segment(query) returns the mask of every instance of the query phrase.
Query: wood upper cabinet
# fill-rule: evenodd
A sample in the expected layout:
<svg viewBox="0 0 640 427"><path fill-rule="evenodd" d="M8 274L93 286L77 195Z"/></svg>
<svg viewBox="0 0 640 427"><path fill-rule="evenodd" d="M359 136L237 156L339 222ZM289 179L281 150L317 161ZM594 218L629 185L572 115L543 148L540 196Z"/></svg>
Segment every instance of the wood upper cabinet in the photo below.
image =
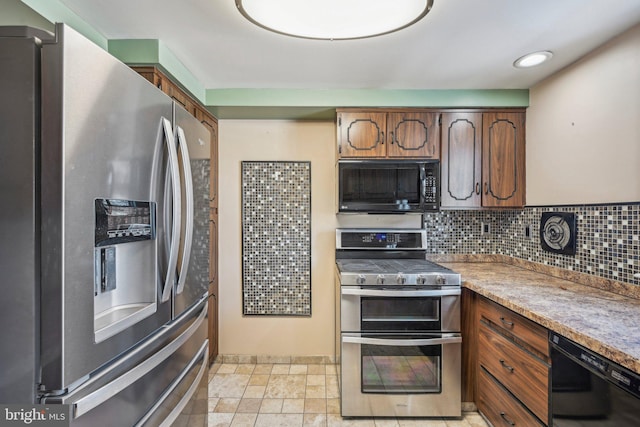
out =
<svg viewBox="0 0 640 427"><path fill-rule="evenodd" d="M441 146L442 155L441 164L441 207L482 207L481 187L482 171L482 113L451 112L442 114L442 130L443 136Z"/></svg>
<svg viewBox="0 0 640 427"><path fill-rule="evenodd" d="M442 119L441 200L441 206L445 208L520 207L525 206L525 112L466 112L443 112Z"/></svg>
<svg viewBox="0 0 640 427"><path fill-rule="evenodd" d="M360 157L386 157L386 148L385 144L386 136L386 113L374 112L337 112L338 128L338 155L343 158Z"/></svg>
<svg viewBox="0 0 640 427"><path fill-rule="evenodd" d="M210 206L217 214L218 202L218 174L213 172L218 170L218 120L202 107L198 106L195 112L195 116L201 123L207 127L211 135L210 154L210 167L211 171L210 178Z"/></svg>
<svg viewBox="0 0 640 427"><path fill-rule="evenodd" d="M430 158L435 159L439 158L439 114L434 112L412 111L364 111L338 110L337 114L338 124L338 157L343 158Z"/></svg>
<svg viewBox="0 0 640 427"><path fill-rule="evenodd" d="M439 114L428 112L398 112L388 114L387 119L388 140L387 153L387 157L413 157L437 159L440 155L440 137Z"/></svg>
<svg viewBox="0 0 640 427"><path fill-rule="evenodd" d="M524 113L511 113L492 112L483 114L483 207L523 207L525 203L525 117Z"/></svg>

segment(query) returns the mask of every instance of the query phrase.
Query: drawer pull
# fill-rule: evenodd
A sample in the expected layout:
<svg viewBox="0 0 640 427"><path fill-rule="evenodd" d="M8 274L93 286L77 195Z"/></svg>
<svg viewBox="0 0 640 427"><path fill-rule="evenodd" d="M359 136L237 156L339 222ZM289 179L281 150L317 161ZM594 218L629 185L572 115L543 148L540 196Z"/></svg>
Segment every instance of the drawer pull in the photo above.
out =
<svg viewBox="0 0 640 427"><path fill-rule="evenodd" d="M500 322L501 320L502 324L509 328L512 328L514 326L514 322L509 321L504 318L506 317L500 317Z"/></svg>
<svg viewBox="0 0 640 427"><path fill-rule="evenodd" d="M508 423L509 425L514 426L516 425L516 423L508 418L504 412L500 412L500 416L502 417L504 421Z"/></svg>
<svg viewBox="0 0 640 427"><path fill-rule="evenodd" d="M510 372L511 373L515 372L513 367L506 364L504 360L500 359L499 361L503 368L504 368Z"/></svg>

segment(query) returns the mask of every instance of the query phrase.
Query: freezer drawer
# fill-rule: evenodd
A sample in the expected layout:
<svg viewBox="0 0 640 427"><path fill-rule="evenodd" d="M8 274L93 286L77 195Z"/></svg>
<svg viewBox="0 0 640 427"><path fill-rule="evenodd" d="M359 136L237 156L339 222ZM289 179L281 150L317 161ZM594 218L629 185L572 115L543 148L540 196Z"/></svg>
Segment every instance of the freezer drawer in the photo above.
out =
<svg viewBox="0 0 640 427"><path fill-rule="evenodd" d="M200 419L205 426L207 405L206 382L208 376L207 301L204 297L200 302L173 323L165 326L157 335L125 355L70 394L45 398L42 403L62 403L71 405L71 425L75 427L89 427L114 426L114 415L119 426L165 426L178 425L186 419L195 426Z"/></svg>

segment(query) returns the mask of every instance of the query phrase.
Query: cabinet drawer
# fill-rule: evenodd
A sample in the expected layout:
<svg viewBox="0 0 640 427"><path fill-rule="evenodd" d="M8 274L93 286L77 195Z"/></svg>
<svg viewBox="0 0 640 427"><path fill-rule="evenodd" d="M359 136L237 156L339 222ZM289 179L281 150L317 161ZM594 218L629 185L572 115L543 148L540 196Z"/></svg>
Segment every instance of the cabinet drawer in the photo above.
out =
<svg viewBox="0 0 640 427"><path fill-rule="evenodd" d="M522 404L515 399L483 369L481 368L479 374L478 381L478 400L477 404L478 408L489 420L496 427L509 427L516 426L528 427L543 426Z"/></svg>
<svg viewBox="0 0 640 427"><path fill-rule="evenodd" d="M548 420L549 406L548 394L549 380L549 366L501 335L491 329L486 325L481 323L479 333L479 364L490 373L538 417L543 420Z"/></svg>
<svg viewBox="0 0 640 427"><path fill-rule="evenodd" d="M505 330L543 355L549 357L548 331L545 328L504 307L485 298L480 298L478 308L480 317L485 319Z"/></svg>

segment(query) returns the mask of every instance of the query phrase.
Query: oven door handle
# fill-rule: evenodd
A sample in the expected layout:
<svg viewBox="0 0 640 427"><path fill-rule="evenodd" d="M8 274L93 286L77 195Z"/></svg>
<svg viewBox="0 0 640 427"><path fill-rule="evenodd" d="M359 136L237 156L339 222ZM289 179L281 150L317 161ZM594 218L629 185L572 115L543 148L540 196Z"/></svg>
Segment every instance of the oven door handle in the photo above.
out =
<svg viewBox="0 0 640 427"><path fill-rule="evenodd" d="M426 346L431 345L454 344L462 343L462 336L455 336L438 338L420 339L393 339L375 338L347 336L342 336L342 342L346 343L375 345L388 346Z"/></svg>
<svg viewBox="0 0 640 427"><path fill-rule="evenodd" d="M454 289L436 290L413 290L415 291L384 289L386 290L354 288L342 287L341 291L341 295L367 296L398 297L430 297L453 296L457 296L461 295L461 288Z"/></svg>

